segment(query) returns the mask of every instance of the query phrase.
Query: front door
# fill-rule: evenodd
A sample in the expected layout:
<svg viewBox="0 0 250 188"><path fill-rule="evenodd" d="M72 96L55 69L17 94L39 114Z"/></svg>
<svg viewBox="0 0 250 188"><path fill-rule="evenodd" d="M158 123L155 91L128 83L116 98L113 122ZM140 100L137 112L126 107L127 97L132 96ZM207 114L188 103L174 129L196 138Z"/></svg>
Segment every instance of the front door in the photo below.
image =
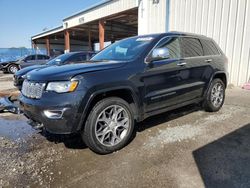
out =
<svg viewBox="0 0 250 188"><path fill-rule="evenodd" d="M188 85L187 85L190 81L190 72L186 65L186 62L182 59L181 54L180 39L177 37L166 37L154 48L167 48L169 51L169 58L161 60L150 62L147 67L142 77L144 84L145 88L144 95L144 107L145 112L150 113L154 111L159 110L187 101Z"/></svg>
<svg viewBox="0 0 250 188"><path fill-rule="evenodd" d="M24 62L22 62L20 66L23 68L30 66L35 65L35 63L37 60L36 55L31 55L27 57L26 57Z"/></svg>

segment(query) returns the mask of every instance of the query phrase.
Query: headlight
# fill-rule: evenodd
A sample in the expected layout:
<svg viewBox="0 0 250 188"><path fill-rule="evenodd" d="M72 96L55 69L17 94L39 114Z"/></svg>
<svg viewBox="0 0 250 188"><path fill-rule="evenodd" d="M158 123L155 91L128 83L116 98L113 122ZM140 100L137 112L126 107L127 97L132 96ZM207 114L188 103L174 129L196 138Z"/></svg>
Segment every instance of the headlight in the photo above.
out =
<svg viewBox="0 0 250 188"><path fill-rule="evenodd" d="M75 81L65 81L53 82L49 82L46 89L48 91L54 91L58 93L72 92L77 88L78 82L78 81L73 80Z"/></svg>

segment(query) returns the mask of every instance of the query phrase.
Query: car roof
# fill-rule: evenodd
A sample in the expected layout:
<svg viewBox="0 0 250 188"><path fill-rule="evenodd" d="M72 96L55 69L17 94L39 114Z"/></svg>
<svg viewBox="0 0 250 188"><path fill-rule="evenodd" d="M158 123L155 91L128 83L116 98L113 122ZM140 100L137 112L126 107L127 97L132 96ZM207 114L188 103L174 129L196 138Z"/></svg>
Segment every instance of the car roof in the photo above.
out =
<svg viewBox="0 0 250 188"><path fill-rule="evenodd" d="M172 36L183 36L194 37L206 39L212 39L203 35L193 33L183 32L176 31L172 31L170 32L162 33L154 34L150 34L144 35L134 36L137 37L152 37L156 38L157 37Z"/></svg>
<svg viewBox="0 0 250 188"><path fill-rule="evenodd" d="M36 55L37 56L38 55L47 56L49 55L43 54L29 54L31 55L27 55L27 57L30 56Z"/></svg>
<svg viewBox="0 0 250 188"><path fill-rule="evenodd" d="M97 53L93 51L78 51L76 52L70 52L66 54L72 54L70 55L77 54L84 54Z"/></svg>
<svg viewBox="0 0 250 188"><path fill-rule="evenodd" d="M210 39L210 38L204 35L192 33L186 32L172 31L170 32L165 33L165 35L172 36L170 35L184 36L195 37L199 38Z"/></svg>

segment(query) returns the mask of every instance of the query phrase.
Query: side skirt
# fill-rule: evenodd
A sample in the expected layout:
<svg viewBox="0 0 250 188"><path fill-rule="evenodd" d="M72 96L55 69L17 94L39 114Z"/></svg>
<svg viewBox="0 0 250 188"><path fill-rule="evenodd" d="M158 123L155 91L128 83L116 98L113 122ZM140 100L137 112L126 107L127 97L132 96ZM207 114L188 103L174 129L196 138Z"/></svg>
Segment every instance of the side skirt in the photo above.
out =
<svg viewBox="0 0 250 188"><path fill-rule="evenodd" d="M169 111L182 107L192 104L199 103L205 98L197 98L199 99L195 99L191 100L181 103L171 106L167 107L168 108L163 108L156 110L145 113L144 117L143 117L142 121L147 118L151 116L152 116L163 113Z"/></svg>

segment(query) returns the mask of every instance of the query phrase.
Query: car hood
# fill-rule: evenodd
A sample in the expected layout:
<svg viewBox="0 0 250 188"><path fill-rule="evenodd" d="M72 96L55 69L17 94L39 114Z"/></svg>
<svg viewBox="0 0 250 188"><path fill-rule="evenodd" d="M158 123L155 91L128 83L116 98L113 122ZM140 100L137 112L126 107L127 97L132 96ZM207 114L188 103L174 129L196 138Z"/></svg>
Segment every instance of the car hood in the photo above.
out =
<svg viewBox="0 0 250 188"><path fill-rule="evenodd" d="M32 66L31 66L24 68L20 70L15 73L16 76L22 76L33 70L38 69L44 68L49 66L47 65L34 65Z"/></svg>
<svg viewBox="0 0 250 188"><path fill-rule="evenodd" d="M73 77L79 74L90 72L105 70L110 69L118 68L126 64L126 62L108 61L104 61L106 62L89 62L78 64L72 64L60 66L53 66L47 67L40 69L36 69L32 71L27 74L27 78L28 80L37 81L42 81L63 80L69 80Z"/></svg>

